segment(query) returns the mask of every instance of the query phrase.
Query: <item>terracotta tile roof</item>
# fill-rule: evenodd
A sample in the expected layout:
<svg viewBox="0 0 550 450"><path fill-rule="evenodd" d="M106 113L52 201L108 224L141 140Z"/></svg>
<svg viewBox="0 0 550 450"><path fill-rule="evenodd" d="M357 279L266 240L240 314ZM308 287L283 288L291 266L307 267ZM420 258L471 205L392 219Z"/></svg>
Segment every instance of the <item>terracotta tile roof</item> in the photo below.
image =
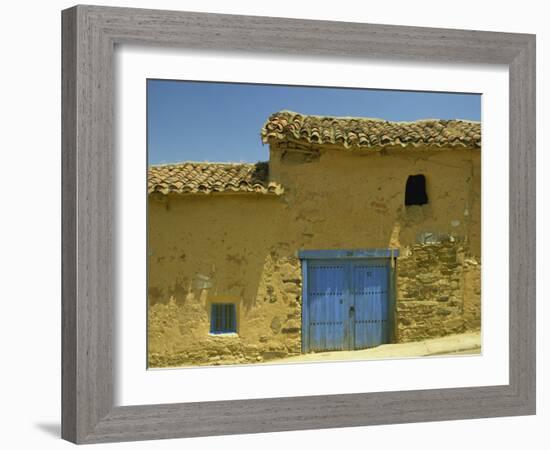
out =
<svg viewBox="0 0 550 450"><path fill-rule="evenodd" d="M410 122L393 122L377 119L354 117L332 117L305 115L290 111L281 111L271 115L261 130L262 141L266 143L272 140L283 140L290 139L318 144L334 144L341 145L347 148L359 147L368 148L401 145L399 146L458 147L477 149L481 148L481 127L479 122L455 120L441 120L433 119Z"/></svg>
<svg viewBox="0 0 550 450"><path fill-rule="evenodd" d="M268 162L263 162L248 164L189 162L184 163L152 166L148 170L148 193L159 193L163 194L174 193L186 193L239 192L246 192L281 195L284 189L278 184L268 180Z"/></svg>

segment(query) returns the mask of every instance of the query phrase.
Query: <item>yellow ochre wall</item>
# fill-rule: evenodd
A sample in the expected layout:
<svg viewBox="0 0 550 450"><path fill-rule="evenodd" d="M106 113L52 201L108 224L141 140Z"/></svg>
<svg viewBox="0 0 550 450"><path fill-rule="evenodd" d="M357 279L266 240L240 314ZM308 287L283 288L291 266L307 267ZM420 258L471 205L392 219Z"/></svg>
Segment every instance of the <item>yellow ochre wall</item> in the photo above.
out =
<svg viewBox="0 0 550 450"><path fill-rule="evenodd" d="M148 203L148 360L151 367L205 364L245 363L270 360L300 353L301 333L301 274L297 251L304 249L338 249L397 248L401 250L397 273L397 319L395 339L399 342L479 328L480 211L480 151L467 149L388 149L378 153L319 146L320 157L307 162L308 156L298 151L281 149L274 145L270 151L270 179L283 185L285 192L280 196L245 193L223 193L150 196ZM237 335L209 335L210 303L234 302L237 306ZM416 174L425 174L429 204L421 206L404 207L406 177ZM426 232L442 236L440 243L430 245L418 243L419 235ZM476 281L476 286L463 286L466 279ZM201 280L207 280L208 286L201 290Z"/></svg>

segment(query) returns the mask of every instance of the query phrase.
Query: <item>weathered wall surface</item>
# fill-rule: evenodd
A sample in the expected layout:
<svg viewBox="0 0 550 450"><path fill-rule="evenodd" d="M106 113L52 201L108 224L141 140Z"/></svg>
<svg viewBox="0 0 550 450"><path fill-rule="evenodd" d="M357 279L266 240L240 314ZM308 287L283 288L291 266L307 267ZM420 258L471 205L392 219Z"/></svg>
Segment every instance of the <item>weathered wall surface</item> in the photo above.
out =
<svg viewBox="0 0 550 450"><path fill-rule="evenodd" d="M479 320L479 288L462 288L466 279L474 286L479 277L474 269L450 262L456 256L460 261L478 261L480 256L480 163L478 151L456 149L432 151L402 149L361 155L347 151L320 148L318 156L308 159L297 153L272 149L269 177L285 186L283 196L252 194L199 194L150 197L148 204L148 344L149 364L154 367L263 361L299 353L301 342L301 276L297 250L304 249L402 248L420 256L399 258L398 277L404 276L398 292L398 338L403 341L417 339L444 323L444 329L449 331L475 327ZM237 304L237 335L209 335L210 304L229 302ZM430 251L417 244L423 233L439 236L453 236L462 246L455 256L451 246L444 251L449 261L439 266L424 265L423 258L432 258ZM429 204L422 206L404 207L405 184L408 176L420 173L426 175ZM419 274L415 275L415 263L427 271L437 269L449 286L439 286L439 292L448 291L448 300L437 299ZM399 321L408 314L415 322L408 333L406 322ZM460 311L464 311L465 323L452 325ZM466 293L473 296L466 300L456 297ZM201 289L201 281L206 279L210 286Z"/></svg>
<svg viewBox="0 0 550 450"><path fill-rule="evenodd" d="M387 149L382 152L339 150L321 147L311 149L320 153L320 158L306 163L300 162L311 158L293 149L271 149L270 177L285 186L284 199L289 208L288 215L295 223L292 236L293 240L308 248L344 248L348 245L366 245L379 248L407 246L416 243L418 234L428 232L465 238L469 252L480 258L480 222L481 218L480 199L481 174L479 150L453 149L426 150L405 148ZM425 174L429 203L422 206L404 207L405 187L408 175Z"/></svg>
<svg viewBox="0 0 550 450"><path fill-rule="evenodd" d="M295 258L275 258L270 255L265 262L259 282L251 303L225 295L219 296L216 289L211 293L207 290L190 290L181 302L174 296L166 303L156 303L149 306L149 364L153 367L159 367L195 364L211 364L250 363L299 354L301 347L300 323L301 317L301 286L299 261ZM219 335L209 334L210 312L209 304L213 302L225 302L233 300L237 303L238 334ZM219 282L214 275L214 282L217 286Z"/></svg>
<svg viewBox="0 0 550 450"><path fill-rule="evenodd" d="M464 303L463 307L464 321L464 327L465 331L476 330L480 330L481 326L481 264L479 259L475 257L467 257L464 261L463 273L464 273L463 285Z"/></svg>
<svg viewBox="0 0 550 450"><path fill-rule="evenodd" d="M446 239L434 244L415 244L403 250L398 262L397 277L397 326L396 333L398 342L408 342L459 333L479 328L480 310L480 299L479 282L475 288L473 279L479 280L479 265L474 257L470 259L471 263L466 263L463 242L453 239Z"/></svg>
<svg viewBox="0 0 550 450"><path fill-rule="evenodd" d="M282 219L283 204L280 198L257 195L220 194L209 197L196 195L167 197L149 201L148 268L148 342L149 364L154 367L196 364L241 363L263 361L300 352L301 284L300 263L283 239L287 225ZM233 302L237 305L237 335L210 335L210 304ZM207 278L211 286L202 290L200 282Z"/></svg>

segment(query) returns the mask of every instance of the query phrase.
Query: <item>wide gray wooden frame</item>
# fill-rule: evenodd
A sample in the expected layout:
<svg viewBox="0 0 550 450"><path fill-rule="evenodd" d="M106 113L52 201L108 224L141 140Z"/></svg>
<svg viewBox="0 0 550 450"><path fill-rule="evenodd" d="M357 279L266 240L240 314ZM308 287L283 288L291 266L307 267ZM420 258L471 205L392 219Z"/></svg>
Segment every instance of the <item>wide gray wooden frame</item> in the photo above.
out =
<svg viewBox="0 0 550 450"><path fill-rule="evenodd" d="M534 35L381 25L87 6L75 6L62 12L62 210L62 438L78 443L84 443L247 433L535 414L535 39ZM199 49L338 57L403 59L419 61L505 64L509 67L510 97L510 183L509 384L497 386L224 401L154 405L113 406L113 328L115 271L114 256L114 171L115 151L113 135L113 55L115 44L142 44Z"/></svg>

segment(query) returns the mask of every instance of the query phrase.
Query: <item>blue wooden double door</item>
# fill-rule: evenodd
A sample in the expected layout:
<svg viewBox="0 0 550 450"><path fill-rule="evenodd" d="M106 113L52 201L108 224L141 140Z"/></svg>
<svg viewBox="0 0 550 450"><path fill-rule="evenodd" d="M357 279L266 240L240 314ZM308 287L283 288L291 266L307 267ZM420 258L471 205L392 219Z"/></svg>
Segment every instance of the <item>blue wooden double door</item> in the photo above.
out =
<svg viewBox="0 0 550 450"><path fill-rule="evenodd" d="M389 258L366 258L359 259L309 260L307 266L303 308L307 308L304 313L305 352L364 349L391 342L391 306L390 297L391 263Z"/></svg>

